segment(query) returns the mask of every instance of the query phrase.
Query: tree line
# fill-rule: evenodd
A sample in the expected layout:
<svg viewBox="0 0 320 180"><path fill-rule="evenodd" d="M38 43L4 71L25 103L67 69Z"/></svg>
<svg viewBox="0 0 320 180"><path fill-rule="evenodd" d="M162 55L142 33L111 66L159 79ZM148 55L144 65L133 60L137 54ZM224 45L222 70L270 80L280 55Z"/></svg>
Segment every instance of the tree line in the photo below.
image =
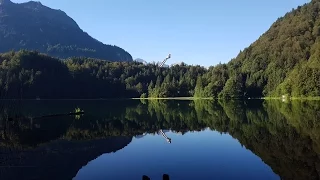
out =
<svg viewBox="0 0 320 180"><path fill-rule="evenodd" d="M112 62L101 60L86 58L72 58L62 61L37 52L23 51L5 53L0 55L0 92L1 98L28 99L34 99L38 97L44 99L63 99L72 98L76 99L117 98L148 98L187 97L232 98L262 97L260 86L246 85L247 80L241 73L233 77L230 68L228 64L219 64L208 69L200 66L195 66L187 65L183 63L169 67L158 67L157 64L149 64L145 65L137 62ZM318 71L312 69L309 71L300 73L295 70L293 72L297 73L299 77L304 76L309 76L304 79L304 85L297 85L302 91L295 96L320 96L320 86L316 83L320 82L320 76L317 75ZM295 86L298 81L284 81L279 87ZM312 81L317 84L307 84Z"/></svg>
<svg viewBox="0 0 320 180"><path fill-rule="evenodd" d="M215 65L208 68L187 65L183 63L166 68L157 67L157 63L144 65L137 62L112 62L89 58L75 57L62 61L49 56L29 51L9 52L0 55L0 77L1 97L12 98L107 98L123 98L152 97L156 98L173 97L203 97L231 99L240 98L250 98L270 96L311 97L320 96L320 21L316 18L320 16L320 1L314 0L309 3L292 10L278 20L256 41L239 53L239 55L228 63Z"/></svg>
<svg viewBox="0 0 320 180"><path fill-rule="evenodd" d="M59 60L37 52L21 50L22 51L5 53L0 55L0 75L1 98L46 98L50 99L59 98L126 98L149 97L188 97L193 96L197 77L206 73L207 71L204 67L196 66L191 66L184 64L179 65L169 68L161 68L154 64L143 65L142 63L134 62L112 62L101 60L86 58L70 58L66 60Z"/></svg>

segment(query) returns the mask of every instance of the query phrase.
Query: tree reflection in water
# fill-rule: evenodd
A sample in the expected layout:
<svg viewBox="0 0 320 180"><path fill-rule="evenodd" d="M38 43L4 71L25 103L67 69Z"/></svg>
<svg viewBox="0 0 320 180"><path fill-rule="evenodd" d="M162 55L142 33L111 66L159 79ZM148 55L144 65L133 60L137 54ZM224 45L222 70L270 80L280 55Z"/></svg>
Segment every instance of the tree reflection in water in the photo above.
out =
<svg viewBox="0 0 320 180"><path fill-rule="evenodd" d="M118 145L114 149L121 149L131 142L131 137L151 133L156 133L163 129L182 134L192 131L200 131L207 128L223 133L227 133L238 140L241 144L258 156L267 164L283 179L317 179L320 174L320 120L320 105L319 101L289 101L284 103L280 101L220 101L197 100L193 101L145 101L141 103L134 101L126 103L121 102L85 101L81 105L81 101L58 103L43 103L39 100L34 104L27 102L23 114L31 115L36 113L52 111L56 113L70 111L76 107L84 109L86 114L78 119L71 117L65 117L56 119L36 120L25 119L14 122L3 118L9 109L3 108L2 116L0 116L0 159L7 159L0 162L0 166L11 165L19 165L20 161L10 161L6 155L9 151L13 154L21 155L21 152L30 152L34 149L46 150L46 153L51 153L51 149L60 141L72 141L86 142L98 139L105 139L111 137L129 137L116 140ZM68 145L68 149L73 149L82 143ZM104 154L103 150L94 153L95 157ZM57 159L64 159L62 152L60 157L51 156ZM92 160L89 156L85 161Z"/></svg>
<svg viewBox="0 0 320 180"><path fill-rule="evenodd" d="M169 175L165 174L164 174L162 179L165 180L170 180L170 179ZM144 175L142 178L142 180L151 180L148 176Z"/></svg>

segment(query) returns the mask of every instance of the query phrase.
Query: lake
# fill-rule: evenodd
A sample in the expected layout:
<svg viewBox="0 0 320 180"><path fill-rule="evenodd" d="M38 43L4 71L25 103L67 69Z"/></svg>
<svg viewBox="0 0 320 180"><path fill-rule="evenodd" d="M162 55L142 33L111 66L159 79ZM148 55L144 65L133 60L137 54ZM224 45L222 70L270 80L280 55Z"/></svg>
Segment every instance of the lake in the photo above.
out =
<svg viewBox="0 0 320 180"><path fill-rule="evenodd" d="M1 101L0 114L0 180L23 179L37 179L114 180L142 179L144 174L152 180L162 179L163 174L169 175L170 180L231 179L252 179L256 180L289 179L320 179L320 101L298 101L284 102L276 100L264 101L260 100L240 101L182 100L41 100L10 101ZM46 115L63 114L73 112L80 108L85 114L50 117L41 117Z"/></svg>

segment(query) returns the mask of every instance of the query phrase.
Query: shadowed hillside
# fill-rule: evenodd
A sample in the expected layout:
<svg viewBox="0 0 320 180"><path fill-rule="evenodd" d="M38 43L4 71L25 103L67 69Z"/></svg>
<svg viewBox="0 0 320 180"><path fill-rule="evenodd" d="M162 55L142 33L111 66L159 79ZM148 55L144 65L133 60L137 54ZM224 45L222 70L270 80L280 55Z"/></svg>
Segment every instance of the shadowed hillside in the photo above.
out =
<svg viewBox="0 0 320 180"><path fill-rule="evenodd" d="M22 49L35 50L60 58L65 58L77 56L78 57L82 56L107 60L112 61L132 61L132 56L123 49L116 46L106 45L91 37L78 26L77 23L64 12L60 10L55 10L45 6L38 2L31 1L29 2L19 4L13 3L9 0L0 0L0 52L7 52L11 50L18 50Z"/></svg>

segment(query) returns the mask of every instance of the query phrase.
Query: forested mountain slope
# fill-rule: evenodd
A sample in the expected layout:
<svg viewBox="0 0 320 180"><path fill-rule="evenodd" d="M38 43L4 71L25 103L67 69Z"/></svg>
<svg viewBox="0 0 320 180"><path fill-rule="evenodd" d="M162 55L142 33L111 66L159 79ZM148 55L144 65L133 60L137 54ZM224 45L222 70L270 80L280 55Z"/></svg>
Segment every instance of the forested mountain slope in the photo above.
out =
<svg viewBox="0 0 320 180"><path fill-rule="evenodd" d="M219 65L216 67L211 67L209 74L202 78L204 84L202 88L208 86L211 91L204 92L205 96L217 95L219 94L225 97L229 97L233 98L246 96L249 97L274 96L288 95L293 96L320 96L320 4L320 0L313 0L309 3L298 7L277 20L259 39L246 48L235 58L225 65ZM223 80L217 77L224 76ZM227 82L224 78L228 78Z"/></svg>
<svg viewBox="0 0 320 180"><path fill-rule="evenodd" d="M144 64L136 62L115 62L103 61L91 58L70 58L65 61L61 61L39 53L27 51L12 52L0 54L0 86L6 98L34 98L38 96L42 98L86 98L151 97L184 97L188 96L201 97L241 98L285 95L299 97L320 96L320 0L314 0L309 3L295 9L280 18L256 41L246 48L227 64L219 64L208 69L198 66L190 66L183 63L169 68L159 67L155 64Z"/></svg>
<svg viewBox="0 0 320 180"><path fill-rule="evenodd" d="M121 48L111 45L106 45L91 37L79 27L77 23L64 12L60 10L55 10L45 6L38 2L31 1L29 2L19 4L13 3L9 0L0 0L0 52L7 52L11 50L21 50L19 49L35 50L55 57L66 58L76 56L81 56L108 60L113 61L132 61L132 56L127 52Z"/></svg>

